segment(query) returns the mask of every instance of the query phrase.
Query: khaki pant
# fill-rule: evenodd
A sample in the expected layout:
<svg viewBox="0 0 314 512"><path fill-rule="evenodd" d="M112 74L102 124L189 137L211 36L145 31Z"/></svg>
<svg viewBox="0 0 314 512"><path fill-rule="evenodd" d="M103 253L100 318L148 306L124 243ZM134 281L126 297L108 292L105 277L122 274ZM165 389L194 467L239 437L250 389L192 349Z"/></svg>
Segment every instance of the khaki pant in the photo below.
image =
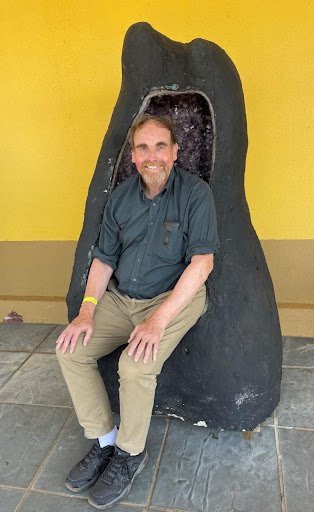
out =
<svg viewBox="0 0 314 512"><path fill-rule="evenodd" d="M82 337L80 337L73 353L57 351L57 356L74 405L79 422L84 429L85 437L93 439L99 437L111 431L114 426L110 405L105 387L97 365L97 359L111 352L121 345L126 344L130 334L136 325L148 318L157 307L163 302L170 292L166 292L152 299L144 300L137 300L121 294L116 288L114 281L110 281L107 291L97 305L94 318L94 329L91 340L85 348L82 344ZM143 452L150 423L156 387L156 377L161 371L163 364L171 354L184 335L196 322L204 310L206 292L204 284L187 307L170 322L159 345L156 363L150 359L145 365L141 361L135 362L127 353L127 346L120 356L119 365L120 426L116 443L122 449L131 453Z"/></svg>

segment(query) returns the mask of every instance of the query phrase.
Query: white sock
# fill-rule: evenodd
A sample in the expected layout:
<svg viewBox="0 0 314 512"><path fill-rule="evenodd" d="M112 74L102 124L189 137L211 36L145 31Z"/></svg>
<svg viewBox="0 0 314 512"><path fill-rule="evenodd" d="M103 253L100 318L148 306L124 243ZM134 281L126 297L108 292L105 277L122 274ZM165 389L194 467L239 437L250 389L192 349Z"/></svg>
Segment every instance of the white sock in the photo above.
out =
<svg viewBox="0 0 314 512"><path fill-rule="evenodd" d="M100 447L102 448L109 445L111 446L115 446L116 439L118 431L116 426L115 426L112 431L104 435L99 437L98 439Z"/></svg>

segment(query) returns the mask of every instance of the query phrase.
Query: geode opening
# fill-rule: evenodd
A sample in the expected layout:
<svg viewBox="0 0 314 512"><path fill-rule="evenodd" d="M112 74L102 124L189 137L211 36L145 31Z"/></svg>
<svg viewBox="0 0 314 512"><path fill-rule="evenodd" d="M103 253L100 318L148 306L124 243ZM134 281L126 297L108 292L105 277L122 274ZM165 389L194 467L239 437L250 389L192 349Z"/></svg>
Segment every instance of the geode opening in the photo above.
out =
<svg viewBox="0 0 314 512"><path fill-rule="evenodd" d="M143 114L152 115L168 116L173 120L175 127L175 131L179 149L177 165L181 168L209 182L212 174L214 162L214 146L215 136L213 111L208 98L202 93L194 91L180 92L166 92L161 90L148 95L144 100L142 105L136 117ZM117 160L112 180L112 189L121 183L127 178L137 172L131 160L131 150L128 138L127 136Z"/></svg>

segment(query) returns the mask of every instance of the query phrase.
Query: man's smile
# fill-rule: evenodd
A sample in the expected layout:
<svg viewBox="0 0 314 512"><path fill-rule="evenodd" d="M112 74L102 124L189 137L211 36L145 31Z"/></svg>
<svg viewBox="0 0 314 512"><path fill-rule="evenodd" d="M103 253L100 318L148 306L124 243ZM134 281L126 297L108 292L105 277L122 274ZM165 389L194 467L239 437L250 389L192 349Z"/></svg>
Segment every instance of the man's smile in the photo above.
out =
<svg viewBox="0 0 314 512"><path fill-rule="evenodd" d="M163 168L163 164L162 163L154 164L150 164L146 163L142 166L146 169L152 170L156 170L160 168Z"/></svg>

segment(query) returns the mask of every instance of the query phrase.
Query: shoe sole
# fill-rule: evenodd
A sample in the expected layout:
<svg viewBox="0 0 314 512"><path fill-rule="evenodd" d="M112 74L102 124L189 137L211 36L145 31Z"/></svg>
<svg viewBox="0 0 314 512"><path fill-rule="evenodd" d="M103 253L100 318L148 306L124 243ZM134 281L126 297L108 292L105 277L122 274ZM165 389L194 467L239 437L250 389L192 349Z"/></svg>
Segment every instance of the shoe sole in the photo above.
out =
<svg viewBox="0 0 314 512"><path fill-rule="evenodd" d="M91 487L95 484L99 477L101 473L98 475L90 481L82 486L78 488L79 487L74 487L67 481L65 481L65 487L71 491L75 493L79 493Z"/></svg>
<svg viewBox="0 0 314 512"><path fill-rule="evenodd" d="M136 476L142 472L146 465L148 454L146 453L145 457L134 474L130 483L129 484L121 494L116 498L110 502L104 505L100 505L96 503L90 497L88 500L89 504L94 507L98 509L105 509L109 508L119 501L128 494L130 490L134 480Z"/></svg>

